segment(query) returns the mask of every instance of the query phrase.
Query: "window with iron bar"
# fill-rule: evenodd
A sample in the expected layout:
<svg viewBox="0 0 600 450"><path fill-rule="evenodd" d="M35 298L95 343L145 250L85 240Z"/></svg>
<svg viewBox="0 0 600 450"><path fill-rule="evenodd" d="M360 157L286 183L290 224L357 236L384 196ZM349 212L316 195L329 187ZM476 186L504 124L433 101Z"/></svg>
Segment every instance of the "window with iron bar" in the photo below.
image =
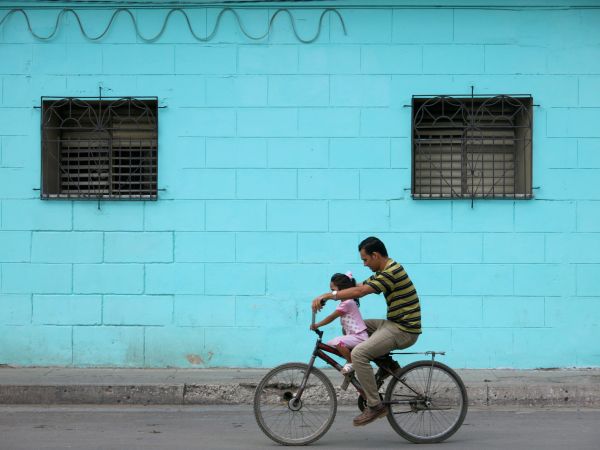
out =
<svg viewBox="0 0 600 450"><path fill-rule="evenodd" d="M414 96L412 100L412 198L419 199L469 198L524 199L532 198L532 97L528 95L513 96L500 95L492 97L468 96Z"/></svg>
<svg viewBox="0 0 600 450"><path fill-rule="evenodd" d="M41 195L42 199L104 199L127 200L155 200L157 195L158 115L158 101L157 97L139 98L66 98L42 97L41 146L42 150Z"/></svg>

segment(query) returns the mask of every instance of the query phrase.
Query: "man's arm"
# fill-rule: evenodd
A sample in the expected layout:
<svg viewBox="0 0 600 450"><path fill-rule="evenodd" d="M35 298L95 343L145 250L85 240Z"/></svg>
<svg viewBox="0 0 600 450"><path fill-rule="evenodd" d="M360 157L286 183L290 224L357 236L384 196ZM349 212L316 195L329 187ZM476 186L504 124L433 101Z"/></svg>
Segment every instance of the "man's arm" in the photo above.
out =
<svg viewBox="0 0 600 450"><path fill-rule="evenodd" d="M346 300L351 299L360 298L369 294L377 292L370 286L363 283L362 285L338 291L335 300ZM324 300L330 300L334 298L331 292L320 295L312 301L312 307L313 311L317 311L322 308L321 301Z"/></svg>

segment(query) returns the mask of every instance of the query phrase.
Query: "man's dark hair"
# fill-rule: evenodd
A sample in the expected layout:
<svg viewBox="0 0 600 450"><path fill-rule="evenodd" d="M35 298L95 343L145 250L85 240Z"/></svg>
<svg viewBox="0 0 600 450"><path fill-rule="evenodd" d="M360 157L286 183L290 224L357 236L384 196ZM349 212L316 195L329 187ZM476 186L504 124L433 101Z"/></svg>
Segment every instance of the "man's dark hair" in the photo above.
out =
<svg viewBox="0 0 600 450"><path fill-rule="evenodd" d="M369 256L375 252L380 254L385 257L388 257L388 253L384 244L381 240L372 236L365 239L360 243L358 247L359 251L363 249Z"/></svg>

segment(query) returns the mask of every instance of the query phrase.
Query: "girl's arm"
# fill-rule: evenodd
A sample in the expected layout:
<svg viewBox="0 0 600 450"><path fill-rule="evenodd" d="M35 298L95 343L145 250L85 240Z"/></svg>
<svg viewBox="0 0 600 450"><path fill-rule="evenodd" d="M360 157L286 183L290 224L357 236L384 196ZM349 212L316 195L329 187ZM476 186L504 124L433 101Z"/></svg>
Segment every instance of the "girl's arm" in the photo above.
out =
<svg viewBox="0 0 600 450"><path fill-rule="evenodd" d="M339 311L336 310L328 316L327 317L311 326L311 330L314 330L319 328L330 323L342 315Z"/></svg>

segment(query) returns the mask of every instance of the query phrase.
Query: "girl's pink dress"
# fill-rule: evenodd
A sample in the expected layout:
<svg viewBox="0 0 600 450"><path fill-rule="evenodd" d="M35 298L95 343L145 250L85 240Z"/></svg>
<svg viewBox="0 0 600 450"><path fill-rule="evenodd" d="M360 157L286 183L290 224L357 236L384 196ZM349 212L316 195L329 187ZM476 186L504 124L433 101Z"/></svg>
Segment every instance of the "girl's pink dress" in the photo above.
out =
<svg viewBox="0 0 600 450"><path fill-rule="evenodd" d="M358 306L354 300L350 299L350 300L341 301L335 310L341 313L340 319L345 335L334 338L327 342L327 345L334 346L340 344L350 349L354 347L368 338L367 328L359 310Z"/></svg>

